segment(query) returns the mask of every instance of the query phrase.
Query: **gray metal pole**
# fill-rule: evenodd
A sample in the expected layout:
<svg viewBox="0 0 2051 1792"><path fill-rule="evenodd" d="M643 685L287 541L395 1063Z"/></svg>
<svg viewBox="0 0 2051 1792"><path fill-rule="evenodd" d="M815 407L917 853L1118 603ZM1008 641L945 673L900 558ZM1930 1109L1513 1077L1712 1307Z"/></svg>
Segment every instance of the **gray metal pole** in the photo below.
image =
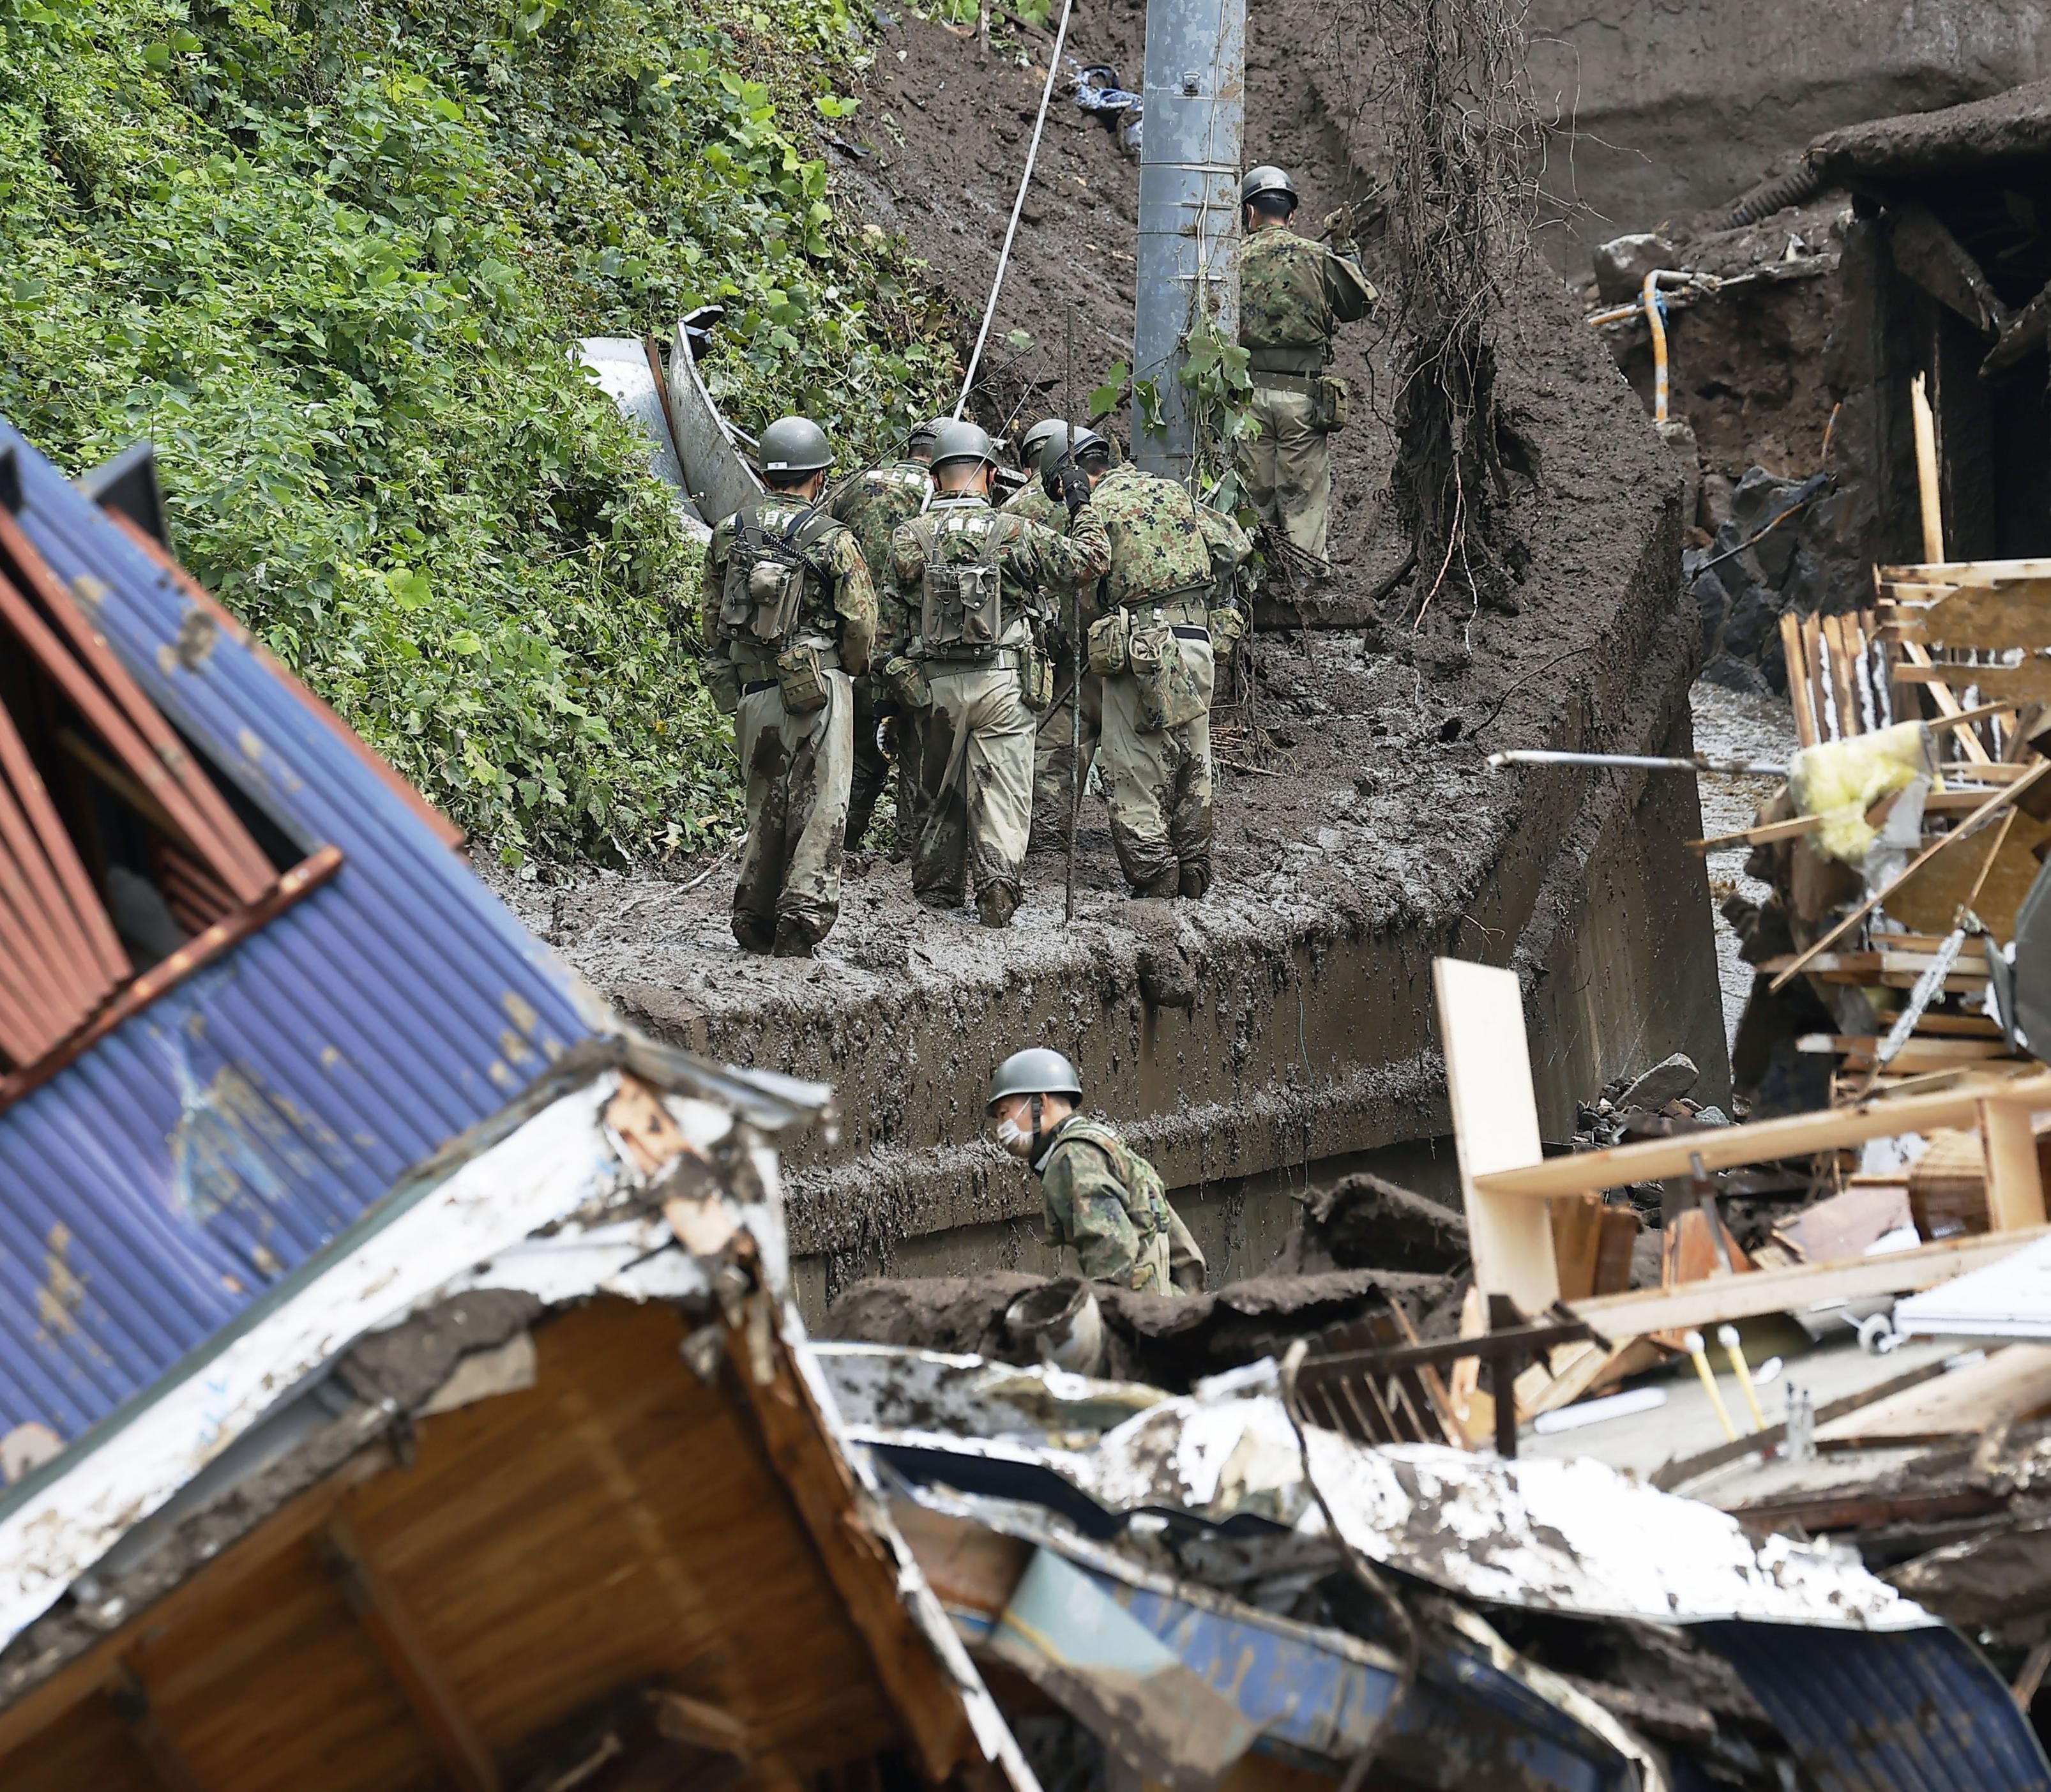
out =
<svg viewBox="0 0 2051 1792"><path fill-rule="evenodd" d="M1244 125L1245 0L1148 0L1147 25L1134 366L1135 380L1155 383L1165 428L1150 432L1135 398L1132 436L1135 460L1143 469L1184 481L1190 475L1194 441L1186 393L1179 383L1180 345L1202 300L1229 340L1237 330L1237 192Z"/></svg>

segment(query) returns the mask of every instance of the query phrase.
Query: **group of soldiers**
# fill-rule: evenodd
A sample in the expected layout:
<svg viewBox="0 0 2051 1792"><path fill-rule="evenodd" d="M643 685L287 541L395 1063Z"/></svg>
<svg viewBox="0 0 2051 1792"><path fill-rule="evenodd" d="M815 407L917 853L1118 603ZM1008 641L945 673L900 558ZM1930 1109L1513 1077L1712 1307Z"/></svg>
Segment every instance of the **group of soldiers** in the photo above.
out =
<svg viewBox="0 0 2051 1792"><path fill-rule="evenodd" d="M700 617L709 684L734 719L749 826L733 901L732 932L745 951L808 957L836 921L842 853L864 837L896 760L900 841L920 902L943 910L972 900L983 925L1005 928L1020 905L1026 855L1065 838L1080 781L1096 766L1121 870L1135 896L1201 898L1211 887L1213 778L1208 721L1217 671L1248 620L1234 580L1252 546L1235 519L1194 499L1181 484L1114 461L1111 444L1093 430L1053 417L1032 426L1018 446L1028 483L999 508L993 501L998 451L974 422L936 417L912 432L904 456L828 490L834 451L816 423L793 415L772 423L757 444L764 495L719 524L707 549ZM1330 484L1325 437L1344 422L1344 384L1324 375L1334 325L1363 314L1374 298L1344 241L1314 242L1287 229L1298 195L1283 170L1264 166L1242 182L1241 339L1249 349L1258 433L1242 445L1242 472L1256 505L1304 552L1324 558Z"/></svg>
<svg viewBox="0 0 2051 1792"><path fill-rule="evenodd" d="M1006 928L1019 906L1026 854L1065 839L1092 762L1104 788L1119 867L1135 896L1201 899L1213 884L1210 710L1217 669L1248 624L1234 577L1252 550L1239 523L1170 480L1122 464L1096 432L1055 417L1033 425L1018 444L1027 483L1000 507L993 503L998 450L974 422L937 417L912 431L902 457L828 490L833 448L815 422L793 415L772 423L757 444L764 495L717 525L706 552L700 618L708 685L734 720L748 819L731 923L744 951L808 957L836 922L842 854L865 836L895 760L900 839L920 903L949 910L971 898L983 926ZM1346 423L1346 388L1326 374L1334 326L1365 315L1376 295L1360 271L1342 213L1316 241L1289 230L1299 194L1283 170L1265 166L1241 182L1240 341L1248 350L1256 433L1240 444L1240 473L1256 510L1303 554L1325 559L1330 487L1326 437ZM989 1107L1001 1142L1041 1176L1050 1242L1076 1249L1084 1274L1165 1294L1201 1286L1203 1261L1150 1166L1104 1124L1078 1113L1081 1084L1066 1058L1033 1047L1001 1066Z"/></svg>

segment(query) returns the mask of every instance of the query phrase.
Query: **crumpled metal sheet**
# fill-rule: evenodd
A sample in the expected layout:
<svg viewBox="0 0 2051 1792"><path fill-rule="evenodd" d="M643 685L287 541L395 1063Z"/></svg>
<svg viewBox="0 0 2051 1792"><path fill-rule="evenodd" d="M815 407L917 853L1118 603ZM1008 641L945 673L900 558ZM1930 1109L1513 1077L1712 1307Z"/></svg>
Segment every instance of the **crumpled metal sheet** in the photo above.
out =
<svg viewBox="0 0 2051 1792"><path fill-rule="evenodd" d="M1775 1536L1756 1546L1735 1520L1710 1506L1648 1488L1592 1460L1533 1458L1512 1461L1424 1444L1369 1448L1315 1427L1308 1433L1313 1472L1346 1540L1370 1559L1467 1598L1561 1614L1686 1623L1723 1618L1881 1630L1923 1628L1937 1622L1885 1582L1830 1554ZM947 1431L945 1411L896 1399L888 1374L870 1365L867 1419L850 1429L920 1477L1020 1498L1036 1471L1056 1507L1091 1535L1113 1535L1135 1512L1169 1511L1238 1528L1261 1522L1322 1535L1323 1520L1303 1482L1294 1433L1270 1377L1237 1376L1224 1392L1165 1399L1096 1437L1039 1444L1018 1433L971 1436ZM973 1370L957 1368L956 1391L964 1397L976 1385ZM1049 1371L1009 1368L1006 1377L1045 1380Z"/></svg>
<svg viewBox="0 0 2051 1792"><path fill-rule="evenodd" d="M1963 1637L1944 1628L1889 1637L1737 1623L1705 1626L1699 1634L1728 1658L1793 1749L1807 1782L1823 1792L2046 1792L2051 1773L2034 1731L1999 1677Z"/></svg>

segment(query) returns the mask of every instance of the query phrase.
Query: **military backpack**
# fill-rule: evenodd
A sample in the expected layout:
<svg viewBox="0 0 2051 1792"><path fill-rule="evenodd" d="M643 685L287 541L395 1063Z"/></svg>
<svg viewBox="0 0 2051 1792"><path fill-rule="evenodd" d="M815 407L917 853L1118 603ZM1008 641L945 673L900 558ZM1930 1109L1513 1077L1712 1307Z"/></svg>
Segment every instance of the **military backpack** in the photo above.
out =
<svg viewBox="0 0 2051 1792"><path fill-rule="evenodd" d="M1162 1178L1150 1160L1132 1150L1110 1127L1088 1119L1074 1118L1064 1124L1057 1147L1084 1141L1104 1152L1112 1175L1124 1191L1128 1215L1136 1231L1147 1236L1170 1232L1171 1212Z"/></svg>
<svg viewBox="0 0 2051 1792"><path fill-rule="evenodd" d="M1000 513L980 510L965 515L943 515L937 517L922 577L921 645L928 655L943 659L987 659L995 654L1006 628L1000 555L1007 523Z"/></svg>
<svg viewBox="0 0 2051 1792"><path fill-rule="evenodd" d="M721 634L729 640L745 641L773 652L781 648L797 631L808 577L820 580L823 577L808 557L810 549L835 524L815 503L777 528L763 526L760 504L752 504L736 513L719 619Z"/></svg>

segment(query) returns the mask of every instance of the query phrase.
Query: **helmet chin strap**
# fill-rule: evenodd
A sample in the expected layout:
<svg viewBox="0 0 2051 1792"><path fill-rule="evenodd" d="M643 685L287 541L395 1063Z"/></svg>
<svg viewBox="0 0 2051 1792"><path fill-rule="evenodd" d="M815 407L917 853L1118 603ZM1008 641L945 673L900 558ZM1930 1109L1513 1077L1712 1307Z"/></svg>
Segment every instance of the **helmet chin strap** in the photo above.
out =
<svg viewBox="0 0 2051 1792"><path fill-rule="evenodd" d="M1037 1093L1030 1097L1030 1113L1033 1127L1029 1162L1037 1164L1044 1154L1045 1144L1044 1119L1045 1116L1045 1096Z"/></svg>

